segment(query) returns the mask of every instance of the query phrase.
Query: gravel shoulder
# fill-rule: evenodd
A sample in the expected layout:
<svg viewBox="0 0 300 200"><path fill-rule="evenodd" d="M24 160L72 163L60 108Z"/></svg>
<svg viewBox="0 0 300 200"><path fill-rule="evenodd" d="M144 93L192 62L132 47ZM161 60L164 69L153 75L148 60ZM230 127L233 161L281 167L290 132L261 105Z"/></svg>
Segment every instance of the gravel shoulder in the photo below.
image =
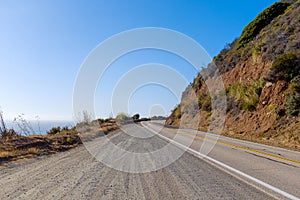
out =
<svg viewBox="0 0 300 200"><path fill-rule="evenodd" d="M122 172L108 167L91 156L83 145L65 152L49 155L17 162L7 166L0 167L0 199L111 199L271 199L271 197L257 189L241 181L200 159L199 159L188 153L184 153L178 160L167 167L159 170L147 173L137 174ZM115 144L125 145L128 148L141 152L159 148L167 142L154 135L148 142L146 146L144 142L136 142L141 138L135 138L124 133L120 130L111 133L111 137ZM132 131L143 132L143 134L150 134L144 129L128 125L127 128Z"/></svg>

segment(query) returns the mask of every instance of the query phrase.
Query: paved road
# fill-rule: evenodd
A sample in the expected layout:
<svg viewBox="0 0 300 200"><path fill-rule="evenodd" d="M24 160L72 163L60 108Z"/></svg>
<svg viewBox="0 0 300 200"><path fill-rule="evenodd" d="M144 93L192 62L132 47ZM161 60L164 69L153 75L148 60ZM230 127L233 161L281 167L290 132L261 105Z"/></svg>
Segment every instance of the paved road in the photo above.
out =
<svg viewBox="0 0 300 200"><path fill-rule="evenodd" d="M295 199L300 198L300 152L292 151L280 148L265 145L226 137L197 131L188 129L182 129L180 130L172 128L162 128L162 123L146 123L145 126L155 130L165 137L174 139L177 134L175 140L182 144L184 144L197 151L201 149L205 152L205 146L209 146L213 144L213 148L207 155L207 156L224 164L263 182L295 197ZM187 138L193 138L193 144L188 144L191 139L187 140ZM242 175L243 180L249 181L249 179L245 179ZM250 181L253 184L257 185L256 182Z"/></svg>
<svg viewBox="0 0 300 200"><path fill-rule="evenodd" d="M182 156L174 162L166 167L153 171L145 173L131 173L119 171L109 167L96 160L86 149L84 145L66 152L60 153L53 155L17 162L11 165L0 167L0 199L119 199L273 199L273 195L272 191L268 191L258 185L254 186L243 179L207 161L207 159L201 159L188 152L183 152ZM110 141L117 146L128 151L139 153L145 153L160 149L168 144L167 140L163 139L147 129L161 129L160 124L152 124L146 123L147 127L131 125L124 126L121 131L116 131L110 134ZM86 143L89 150L97 150L99 158L105 158L101 155L106 154L106 158L115 157L110 155L115 154L121 157L123 156L116 153L103 150L101 145L102 139L98 138ZM245 154L268 163L275 164L275 168L281 165L276 162L269 161L251 154ZM172 138L173 130L167 129L163 129L160 134L167 136ZM236 159L235 154L225 158L225 154L219 157L230 162ZM197 139L192 145L193 149L199 145L201 140ZM259 168L253 168L252 171L264 174L265 172ZM299 178L299 166L290 169L297 170L295 173ZM211 152L212 157L217 153L219 147ZM277 180L287 182L291 177L285 177L286 180ZM179 148L173 145L174 151ZM187 138L191 136L186 135L182 138ZM130 163L132 167L137 163ZM283 167L290 167L288 164ZM245 160L240 161L244 164ZM285 176L279 176L280 179ZM131 162L135 161L128 159Z"/></svg>

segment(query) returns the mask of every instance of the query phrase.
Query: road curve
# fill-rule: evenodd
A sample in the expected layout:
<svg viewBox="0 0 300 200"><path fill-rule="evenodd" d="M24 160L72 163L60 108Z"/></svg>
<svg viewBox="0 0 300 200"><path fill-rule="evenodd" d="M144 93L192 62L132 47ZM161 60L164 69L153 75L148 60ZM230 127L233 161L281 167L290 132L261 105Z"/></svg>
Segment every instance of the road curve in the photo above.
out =
<svg viewBox="0 0 300 200"><path fill-rule="evenodd" d="M7 166L0 167L0 199L100 199L198 199L274 199L270 195L227 173L215 166L186 152L178 159L167 167L152 172L144 173L129 173L115 170L103 164L90 155L83 145L69 151L27 160L17 162ZM166 141L155 135L142 126L126 125L121 129L110 134L110 138L114 144L133 152L149 152L167 145ZM149 135L150 139L134 137L134 134ZM89 143L98 143L97 138ZM129 130L133 135L126 134Z"/></svg>
<svg viewBox="0 0 300 200"><path fill-rule="evenodd" d="M164 137L168 140L173 140L173 139L181 145L187 146L198 155L205 152L206 147L212 145L213 147L207 154L206 160L211 160L219 166L224 166L223 169L238 176L247 181L259 187L263 186L264 190L268 190L272 193L280 194L278 198L286 197L290 199L300 199L300 181L299 177L300 173L300 152L288 150L261 144L235 139L189 129L179 129L172 127L166 127L160 122L154 122L150 123L144 123L145 127L158 132L160 136ZM192 144L188 144L191 138L193 138Z"/></svg>

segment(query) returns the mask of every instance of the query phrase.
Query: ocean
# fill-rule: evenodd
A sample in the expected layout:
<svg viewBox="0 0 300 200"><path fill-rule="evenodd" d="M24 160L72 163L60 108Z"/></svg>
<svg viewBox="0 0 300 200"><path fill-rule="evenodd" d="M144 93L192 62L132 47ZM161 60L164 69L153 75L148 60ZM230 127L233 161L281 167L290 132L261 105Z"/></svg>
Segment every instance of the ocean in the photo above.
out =
<svg viewBox="0 0 300 200"><path fill-rule="evenodd" d="M72 121L42 121L32 120L28 120L27 122L26 120L25 126L29 132L29 135L38 134L45 135L51 128L59 126L62 128L64 127L68 127L70 128L74 126L76 122ZM17 133L21 133L21 135L23 131L22 130L18 125L18 124L22 126L20 127L25 127L20 123L22 122L6 121L5 122L7 129L13 128Z"/></svg>

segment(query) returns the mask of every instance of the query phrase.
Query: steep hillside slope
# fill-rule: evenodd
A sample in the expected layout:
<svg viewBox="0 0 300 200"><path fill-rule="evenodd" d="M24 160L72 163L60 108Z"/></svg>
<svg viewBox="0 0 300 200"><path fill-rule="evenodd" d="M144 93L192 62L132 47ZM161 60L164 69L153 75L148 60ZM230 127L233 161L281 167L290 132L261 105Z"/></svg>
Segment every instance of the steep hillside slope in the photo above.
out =
<svg viewBox="0 0 300 200"><path fill-rule="evenodd" d="M214 62L218 68L224 83L227 102L227 110L225 126L223 130L223 134L238 138L261 142L300 150L300 32L300 1L285 1L276 3L265 10L254 19L243 31L241 36L223 49L218 56L214 57ZM181 103L176 107L168 118L165 124L172 125L178 125L183 121L195 122L200 119L197 129L206 131L212 119L211 98L218 98L216 94L212 95L208 92L207 85L204 83L213 79L212 67L208 66L195 79L191 85L189 85L183 93ZM190 123L181 123L182 126L194 128ZM198 102L195 103L191 97L196 94ZM189 109L191 107L197 108L197 110Z"/></svg>

